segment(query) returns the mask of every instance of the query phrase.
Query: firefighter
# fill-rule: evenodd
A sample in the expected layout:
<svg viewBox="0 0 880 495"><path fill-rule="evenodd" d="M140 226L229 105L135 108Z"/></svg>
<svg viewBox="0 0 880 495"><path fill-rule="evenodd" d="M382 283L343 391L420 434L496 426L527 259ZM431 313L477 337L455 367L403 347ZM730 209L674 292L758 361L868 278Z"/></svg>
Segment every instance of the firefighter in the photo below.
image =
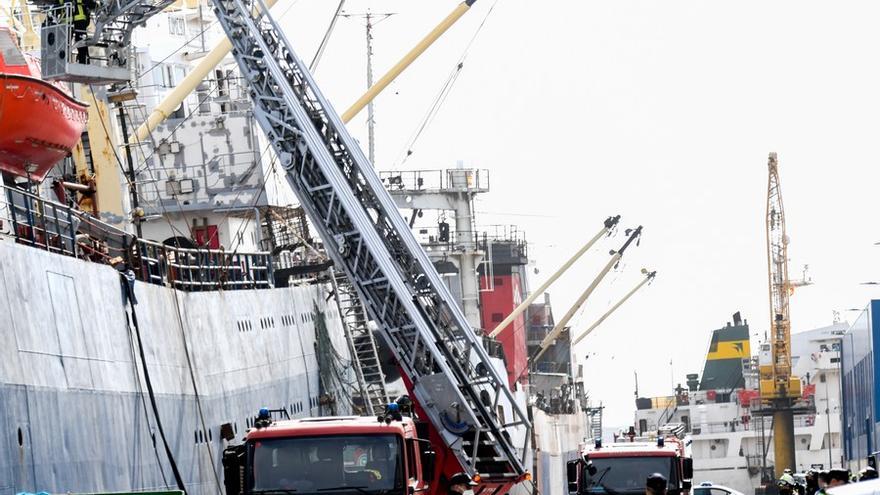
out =
<svg viewBox="0 0 880 495"><path fill-rule="evenodd" d="M815 469L811 469L805 474L805 479L806 483L805 490L806 495L815 495L818 490L819 492L819 480L818 473Z"/></svg>
<svg viewBox="0 0 880 495"><path fill-rule="evenodd" d="M796 484L794 480L794 476L791 475L791 469L786 469L782 475L776 483L776 486L779 490L780 495L791 495L795 493Z"/></svg>
<svg viewBox="0 0 880 495"><path fill-rule="evenodd" d="M646 495L666 495L667 489L667 480L661 473L654 473L649 475L646 481L646 489L645 491Z"/></svg>
<svg viewBox="0 0 880 495"><path fill-rule="evenodd" d="M74 42L78 42L86 38L88 27L91 21L91 13L96 6L96 0L58 0L59 6L72 5L72 19L62 18L61 21L65 23L72 23L73 29ZM76 63L85 64L89 63L89 54L87 46L77 47Z"/></svg>
<svg viewBox="0 0 880 495"><path fill-rule="evenodd" d="M448 485L448 495L473 495L473 487L477 485L468 474L461 472L450 477Z"/></svg>

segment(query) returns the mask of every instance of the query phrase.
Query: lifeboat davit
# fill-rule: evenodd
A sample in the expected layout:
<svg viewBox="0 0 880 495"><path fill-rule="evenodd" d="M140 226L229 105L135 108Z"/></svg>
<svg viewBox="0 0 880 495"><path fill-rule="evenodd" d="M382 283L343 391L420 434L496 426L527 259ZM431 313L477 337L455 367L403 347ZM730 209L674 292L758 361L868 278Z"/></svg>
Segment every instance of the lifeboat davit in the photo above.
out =
<svg viewBox="0 0 880 495"><path fill-rule="evenodd" d="M88 117L87 104L75 99L67 93L63 87L41 79L39 66L35 60L22 52L17 43L15 34L7 27L0 26L0 171L41 182L54 165L67 156L80 139Z"/></svg>

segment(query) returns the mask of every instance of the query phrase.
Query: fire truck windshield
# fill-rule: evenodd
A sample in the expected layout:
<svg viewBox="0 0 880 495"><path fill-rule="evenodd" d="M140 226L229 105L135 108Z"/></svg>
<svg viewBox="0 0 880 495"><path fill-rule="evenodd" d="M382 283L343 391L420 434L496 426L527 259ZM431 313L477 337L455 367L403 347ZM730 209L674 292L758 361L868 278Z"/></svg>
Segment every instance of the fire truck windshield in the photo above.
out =
<svg viewBox="0 0 880 495"><path fill-rule="evenodd" d="M644 493L646 480L649 475L655 473L663 474L668 479L668 490L672 492L678 490L678 476L675 467L676 457L649 457L622 457L596 458L590 459L593 468L584 466L585 492L592 493L599 493L612 495L630 493Z"/></svg>
<svg viewBox="0 0 880 495"><path fill-rule="evenodd" d="M400 439L393 435L340 435L315 437L292 437L272 439L260 439L250 446L251 471L253 483L251 493L286 493L331 495L335 493L388 494L403 488L404 478Z"/></svg>

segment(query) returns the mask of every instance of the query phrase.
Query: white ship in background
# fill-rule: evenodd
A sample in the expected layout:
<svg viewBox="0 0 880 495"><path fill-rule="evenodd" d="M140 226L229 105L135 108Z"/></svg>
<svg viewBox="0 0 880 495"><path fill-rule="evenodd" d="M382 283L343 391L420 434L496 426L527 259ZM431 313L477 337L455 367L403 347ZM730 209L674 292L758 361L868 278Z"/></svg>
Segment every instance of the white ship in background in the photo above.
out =
<svg viewBox="0 0 880 495"><path fill-rule="evenodd" d="M679 386L672 396L637 399L635 418L636 431L651 432L668 423L683 423L690 433L695 473L695 484L706 481L730 487L745 493L753 493L755 489L773 479L772 414L764 414L757 391L758 363L769 359L769 344L761 344L757 357L751 354L749 325L737 313L726 326L713 332L702 375L687 374L687 387ZM839 375L840 371L839 340L847 325L837 324L831 326L792 334L793 375L801 377L804 385L803 395L795 404L795 444L797 470L802 472L811 468L828 469L842 465Z"/></svg>

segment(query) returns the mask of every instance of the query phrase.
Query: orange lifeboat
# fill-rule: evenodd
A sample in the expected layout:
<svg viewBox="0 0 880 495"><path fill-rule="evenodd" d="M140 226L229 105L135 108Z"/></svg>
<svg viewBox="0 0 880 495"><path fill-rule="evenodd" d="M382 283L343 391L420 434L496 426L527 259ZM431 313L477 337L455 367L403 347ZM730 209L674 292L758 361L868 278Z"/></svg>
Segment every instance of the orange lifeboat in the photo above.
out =
<svg viewBox="0 0 880 495"><path fill-rule="evenodd" d="M35 60L22 53L17 44L15 35L6 27L0 27L0 171L41 182L54 165L67 156L80 139L88 118L87 105L73 98L60 86L41 79L39 68Z"/></svg>

